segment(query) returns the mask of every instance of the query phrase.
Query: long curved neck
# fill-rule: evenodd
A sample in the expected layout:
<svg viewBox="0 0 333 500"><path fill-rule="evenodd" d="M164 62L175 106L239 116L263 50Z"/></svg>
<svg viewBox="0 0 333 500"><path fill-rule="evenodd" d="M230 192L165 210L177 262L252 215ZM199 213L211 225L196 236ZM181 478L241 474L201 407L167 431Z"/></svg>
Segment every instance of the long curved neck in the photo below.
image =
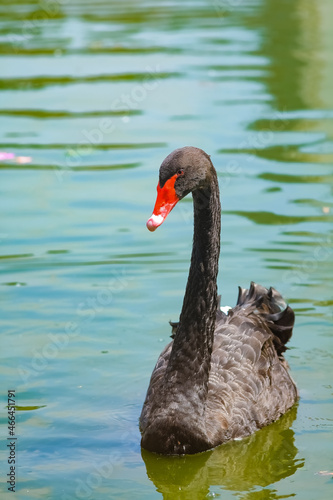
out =
<svg viewBox="0 0 333 500"><path fill-rule="evenodd" d="M217 278L220 247L221 209L220 205L218 181L214 167L212 167L211 178L209 189L193 191L194 211L194 234L190 270L180 318L166 374L167 380L170 380L169 388L172 392L171 384L179 392L189 397L194 394L197 402L204 403L207 393L210 364L216 318L217 300Z"/></svg>

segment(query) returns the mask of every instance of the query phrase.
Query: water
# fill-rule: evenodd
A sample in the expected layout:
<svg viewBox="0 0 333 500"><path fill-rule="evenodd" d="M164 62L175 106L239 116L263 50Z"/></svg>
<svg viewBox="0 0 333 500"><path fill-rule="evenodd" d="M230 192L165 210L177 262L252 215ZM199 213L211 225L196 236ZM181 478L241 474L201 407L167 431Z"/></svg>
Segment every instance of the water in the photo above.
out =
<svg viewBox="0 0 333 500"><path fill-rule="evenodd" d="M329 500L332 495L332 478L321 471L333 472L332 453L333 402L332 389L332 183L333 177L332 2L249 0L241 2L217 1L59 1L3 1L0 6L1 95L0 151L16 155L0 162L1 174L1 361L1 496L15 498L7 489L7 389L16 389L17 475L17 499L207 499L211 498L259 500L289 498ZM247 439L194 457L170 458L141 453L138 419L154 363L170 335L169 321L178 319L187 276L192 238L192 199L183 200L156 233L150 234L144 226L153 209L159 164L170 151L184 145L196 145L211 154L218 173L222 196L222 245L219 286L225 304L235 304L238 285L246 286L253 280L281 291L296 311L297 321L287 357L301 393L299 405L278 422Z"/></svg>

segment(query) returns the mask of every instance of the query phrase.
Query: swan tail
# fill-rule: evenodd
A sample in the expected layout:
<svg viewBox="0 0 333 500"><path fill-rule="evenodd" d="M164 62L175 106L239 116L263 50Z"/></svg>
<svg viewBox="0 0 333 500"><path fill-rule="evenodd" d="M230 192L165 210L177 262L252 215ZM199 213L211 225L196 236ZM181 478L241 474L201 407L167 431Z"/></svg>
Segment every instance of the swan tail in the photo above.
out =
<svg viewBox="0 0 333 500"><path fill-rule="evenodd" d="M248 309L248 313L254 313L266 324L273 334L273 342L278 355L281 356L287 349L286 345L291 338L295 317L293 309L288 306L278 291L273 288L266 289L266 288L251 281L250 289L246 289L239 287L239 293L237 302L237 306L243 309Z"/></svg>

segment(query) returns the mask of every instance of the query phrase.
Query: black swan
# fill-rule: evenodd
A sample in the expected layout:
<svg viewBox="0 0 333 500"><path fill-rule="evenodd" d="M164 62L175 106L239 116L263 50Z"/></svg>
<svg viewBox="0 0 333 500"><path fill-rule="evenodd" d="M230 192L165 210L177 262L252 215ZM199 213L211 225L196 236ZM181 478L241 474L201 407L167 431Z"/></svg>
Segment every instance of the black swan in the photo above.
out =
<svg viewBox="0 0 333 500"><path fill-rule="evenodd" d="M220 247L220 226L221 212L217 174L209 156L203 150L193 147L184 147L170 153L160 167L156 202L153 213L146 226L153 232L165 219L177 202L192 191L194 210L194 235L190 269L179 323L172 323L173 339L162 352L153 371L140 418L141 444L144 449L161 454L175 455L192 454L211 449L229 440L242 438L275 421L297 402L298 394L295 384L288 372L288 366L283 355L291 335L294 322L294 313L274 288L267 289L252 282L249 290L240 288L236 306L225 313L220 309L216 285Z"/></svg>

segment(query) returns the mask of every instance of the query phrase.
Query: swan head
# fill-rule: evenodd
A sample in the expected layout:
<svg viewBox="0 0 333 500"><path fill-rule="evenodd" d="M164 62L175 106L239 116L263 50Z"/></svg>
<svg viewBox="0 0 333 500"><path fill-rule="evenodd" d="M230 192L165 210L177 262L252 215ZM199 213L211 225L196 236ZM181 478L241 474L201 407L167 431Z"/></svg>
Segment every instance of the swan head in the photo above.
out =
<svg viewBox="0 0 333 500"><path fill-rule="evenodd" d="M199 189L205 189L209 184L213 167L209 156L203 150L193 147L184 147L175 150L167 156L161 165L159 173L159 182L157 188L157 197L153 213L147 222L147 227L150 231L154 231L163 223L167 216L177 203L189 193Z"/></svg>

